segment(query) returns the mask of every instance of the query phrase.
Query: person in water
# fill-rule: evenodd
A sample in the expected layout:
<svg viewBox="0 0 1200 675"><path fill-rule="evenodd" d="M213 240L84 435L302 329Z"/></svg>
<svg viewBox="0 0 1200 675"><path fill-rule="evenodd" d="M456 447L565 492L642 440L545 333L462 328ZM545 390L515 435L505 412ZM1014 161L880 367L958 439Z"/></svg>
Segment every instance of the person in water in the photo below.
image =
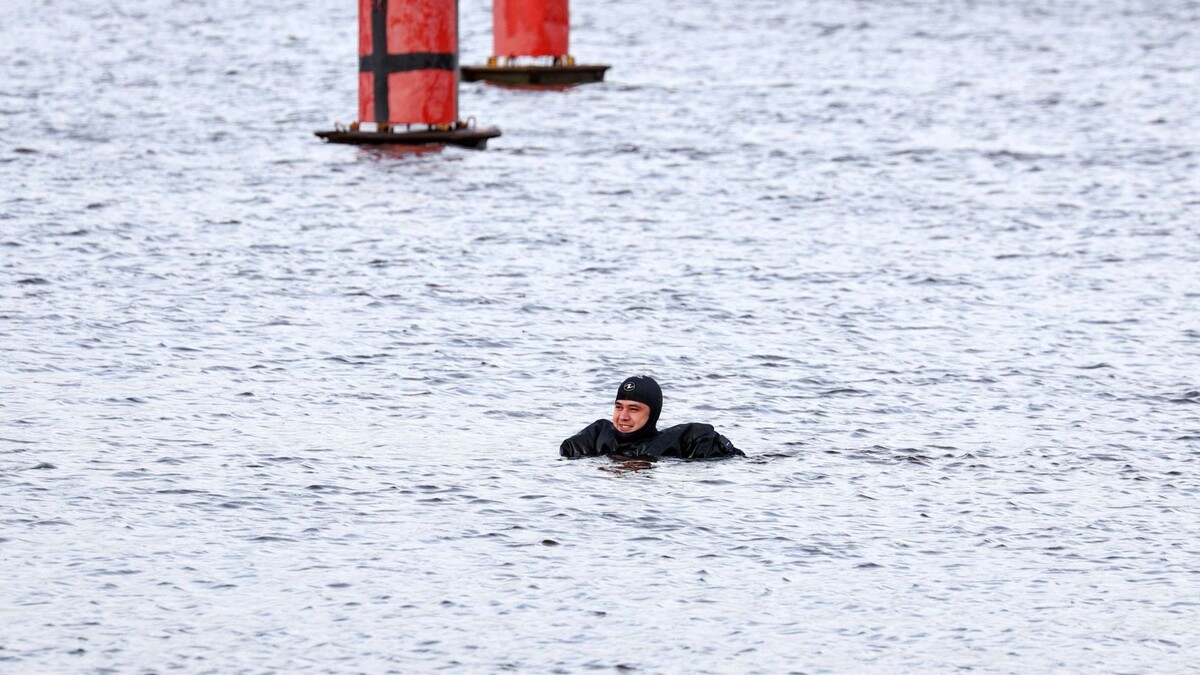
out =
<svg viewBox="0 0 1200 675"><path fill-rule="evenodd" d="M658 431L657 426L663 403L661 388L655 380L648 376L633 376L623 381L618 389L611 420L599 419L575 435L563 441L560 447L560 455L569 458L607 455L640 460L654 460L660 457L678 457L686 459L709 459L745 455L709 424L693 423L681 424Z"/></svg>

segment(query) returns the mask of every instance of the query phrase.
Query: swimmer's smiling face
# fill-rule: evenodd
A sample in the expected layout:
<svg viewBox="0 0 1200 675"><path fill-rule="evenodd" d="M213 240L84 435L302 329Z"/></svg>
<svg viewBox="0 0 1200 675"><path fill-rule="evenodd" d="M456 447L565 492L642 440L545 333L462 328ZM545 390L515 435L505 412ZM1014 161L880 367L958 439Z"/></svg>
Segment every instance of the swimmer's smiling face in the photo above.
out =
<svg viewBox="0 0 1200 675"><path fill-rule="evenodd" d="M618 399L615 403L612 422L617 431L623 434L632 433L642 428L648 422L650 415L650 409L648 405L635 401Z"/></svg>

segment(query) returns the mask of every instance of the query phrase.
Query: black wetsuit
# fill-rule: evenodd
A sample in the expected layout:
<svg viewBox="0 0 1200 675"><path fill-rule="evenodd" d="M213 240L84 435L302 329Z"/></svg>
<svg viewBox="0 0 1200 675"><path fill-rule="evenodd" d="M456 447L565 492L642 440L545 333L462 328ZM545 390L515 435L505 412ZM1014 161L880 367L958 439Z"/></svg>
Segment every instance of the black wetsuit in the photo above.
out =
<svg viewBox="0 0 1200 675"><path fill-rule="evenodd" d="M733 446L731 442L708 424L696 423L680 424L632 441L622 441L610 420L601 419L589 425L577 434L563 441L560 447L560 455L570 458L587 457L603 455L619 455L631 458L652 460L662 457L677 457L687 459L712 459L733 456L744 456L743 452Z"/></svg>

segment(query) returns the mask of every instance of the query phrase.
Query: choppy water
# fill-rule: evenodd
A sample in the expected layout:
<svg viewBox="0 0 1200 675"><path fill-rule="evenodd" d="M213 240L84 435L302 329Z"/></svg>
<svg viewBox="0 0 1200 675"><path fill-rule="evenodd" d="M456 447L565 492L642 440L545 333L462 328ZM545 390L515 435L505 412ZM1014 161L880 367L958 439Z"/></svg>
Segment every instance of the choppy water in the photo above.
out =
<svg viewBox="0 0 1200 675"><path fill-rule="evenodd" d="M1200 4L1193 2L807 2L573 3L573 52L581 62L613 63L607 83L554 94L463 85L461 114L504 129L488 150L401 154L323 145L310 134L354 115L356 53L353 3L138 0L73 4L6 0L0 13L0 287L0 672L584 672L1189 672L1200 659L1200 465L1200 122ZM663 423L711 421L751 456L721 463L664 462L644 473L610 474L606 461L560 461L557 442L606 412L614 385L634 371L655 374L667 389ZM462 2L463 62L482 63L491 48L489 3Z"/></svg>

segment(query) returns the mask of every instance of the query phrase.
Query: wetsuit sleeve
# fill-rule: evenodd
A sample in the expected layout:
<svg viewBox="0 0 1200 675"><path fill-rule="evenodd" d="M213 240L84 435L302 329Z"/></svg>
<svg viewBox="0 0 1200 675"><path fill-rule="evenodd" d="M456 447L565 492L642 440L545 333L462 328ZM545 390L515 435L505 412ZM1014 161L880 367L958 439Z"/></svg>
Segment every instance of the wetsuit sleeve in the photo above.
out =
<svg viewBox="0 0 1200 675"><path fill-rule="evenodd" d="M607 420L597 420L576 434L562 441L560 448L560 455L569 458L588 457L603 454L601 449L600 436Z"/></svg>
<svg viewBox="0 0 1200 675"><path fill-rule="evenodd" d="M743 452L735 447L727 438L716 432L711 425L699 423L687 423L674 426L663 430L653 439L639 448L638 457L678 457L684 459L714 459L735 456L744 456Z"/></svg>
<svg viewBox="0 0 1200 675"><path fill-rule="evenodd" d="M702 424L690 424L680 440L679 457L686 459L712 459L735 456L745 456L743 452L734 446L728 438L716 432L712 425Z"/></svg>

